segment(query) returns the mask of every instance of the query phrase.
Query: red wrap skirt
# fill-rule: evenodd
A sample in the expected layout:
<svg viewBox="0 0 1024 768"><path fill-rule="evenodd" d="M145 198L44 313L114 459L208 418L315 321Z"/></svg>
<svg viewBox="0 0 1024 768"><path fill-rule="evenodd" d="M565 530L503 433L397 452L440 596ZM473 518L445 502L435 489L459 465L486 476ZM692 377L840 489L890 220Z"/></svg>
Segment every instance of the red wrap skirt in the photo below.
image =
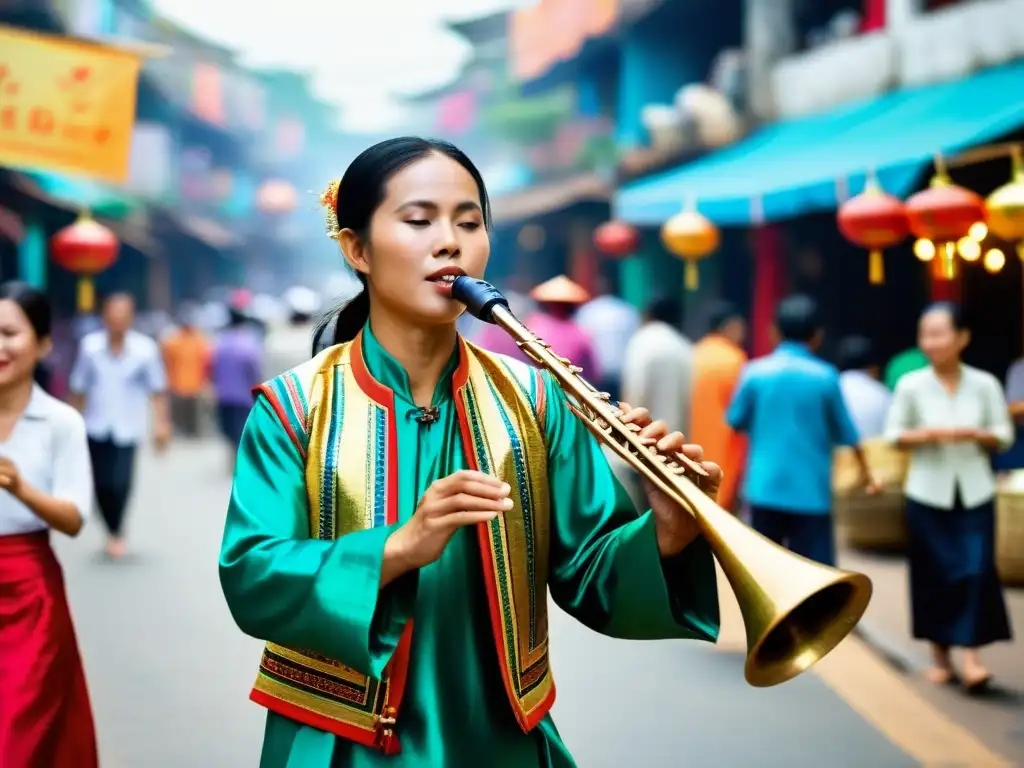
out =
<svg viewBox="0 0 1024 768"><path fill-rule="evenodd" d="M0 765L4 768L97 768L98 758L94 725L84 672L66 597L62 570L50 546L48 532L0 537Z"/></svg>

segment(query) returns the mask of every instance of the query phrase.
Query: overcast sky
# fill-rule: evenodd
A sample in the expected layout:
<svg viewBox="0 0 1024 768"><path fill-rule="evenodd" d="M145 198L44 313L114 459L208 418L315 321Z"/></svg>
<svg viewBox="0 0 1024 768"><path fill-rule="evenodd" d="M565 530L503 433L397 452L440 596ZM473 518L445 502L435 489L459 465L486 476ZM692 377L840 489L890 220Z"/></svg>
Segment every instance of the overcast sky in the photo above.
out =
<svg viewBox="0 0 1024 768"><path fill-rule="evenodd" d="M263 3L244 0L154 0L159 13L201 35L238 51L247 65L296 69L309 72L317 94L343 108L343 125L353 131L391 130L402 119L396 104L396 97L432 89L451 81L465 61L470 47L443 27L442 20L479 17L498 10L529 5L531 0L325 0L287 0Z"/></svg>

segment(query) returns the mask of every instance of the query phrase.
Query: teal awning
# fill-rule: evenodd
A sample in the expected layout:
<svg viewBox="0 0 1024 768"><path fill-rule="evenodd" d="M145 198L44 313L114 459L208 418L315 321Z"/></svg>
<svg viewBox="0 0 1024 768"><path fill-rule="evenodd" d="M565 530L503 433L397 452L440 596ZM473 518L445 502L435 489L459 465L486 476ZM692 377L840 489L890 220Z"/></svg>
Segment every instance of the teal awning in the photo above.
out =
<svg viewBox="0 0 1024 768"><path fill-rule="evenodd" d="M98 216L119 220L129 215L143 205L140 200L128 194L102 184L88 180L41 172L23 172L31 180L44 192L53 198L66 202L71 206L87 208Z"/></svg>
<svg viewBox="0 0 1024 768"><path fill-rule="evenodd" d="M615 216L638 225L659 225L679 211L688 195L697 197L700 212L721 226L751 225L757 203L764 221L780 220L816 211L833 210L839 205L837 181L846 178L846 189L853 195L863 190L867 170L874 168L884 189L900 197L913 192L937 151L949 154L1002 137L1024 125L1024 61L987 70L963 80L900 91L823 114L769 125L738 143L708 155L692 163L623 186L614 199Z"/></svg>

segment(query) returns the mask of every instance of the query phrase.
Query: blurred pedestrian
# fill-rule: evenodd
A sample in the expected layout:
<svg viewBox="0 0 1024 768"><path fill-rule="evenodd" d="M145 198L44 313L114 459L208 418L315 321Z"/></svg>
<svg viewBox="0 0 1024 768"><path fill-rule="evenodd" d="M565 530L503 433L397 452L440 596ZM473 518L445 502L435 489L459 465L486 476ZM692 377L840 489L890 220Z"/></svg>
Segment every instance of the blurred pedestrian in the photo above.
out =
<svg viewBox="0 0 1024 768"><path fill-rule="evenodd" d="M912 623L913 636L931 643L934 666L926 673L931 681L941 685L959 679L950 652L953 647L964 648L962 682L968 692L984 692L992 677L982 662L978 649L991 643L1011 639L1009 619L994 562L995 530L994 509L995 483L990 454L1008 448L1013 440L1013 427L1001 385L993 375L962 363L961 355L970 338L957 304L938 303L924 310L918 325L919 346L930 362L927 368L908 373L897 384L885 431L886 438L912 453L906 484Z"/></svg>
<svg viewBox="0 0 1024 768"><path fill-rule="evenodd" d="M1024 469L1024 358L1015 361L1009 368L1006 376L1005 389L1005 396L1008 402L1009 411L1015 427L1015 441L1009 450L994 457L994 466L1001 472L1007 472L1018 469Z"/></svg>
<svg viewBox="0 0 1024 768"><path fill-rule="evenodd" d="M837 369L816 356L824 335L815 301L806 295L794 295L779 303L775 324L780 343L772 353L747 364L726 418L732 428L749 436L749 456L743 484L744 497L750 506L753 527L768 538L802 556L827 565L835 565L835 553L831 479L833 449L840 445L852 447L864 483L871 492L877 491L861 446L859 436L844 402Z"/></svg>
<svg viewBox="0 0 1024 768"><path fill-rule="evenodd" d="M862 441L880 437L884 431L886 418L893 394L880 380L881 366L870 340L864 336L852 335L842 338L838 348L837 360L840 371L840 385L846 406Z"/></svg>
<svg viewBox="0 0 1024 768"><path fill-rule="evenodd" d="M633 305L612 293L606 278L599 273L596 282L597 296L583 305L575 315L575 321L591 339L601 375L600 379L592 382L600 389L609 393L613 401L621 400L621 382L626 349L630 339L641 325L641 315Z"/></svg>
<svg viewBox="0 0 1024 768"><path fill-rule="evenodd" d="M172 436L166 376L159 348L154 340L134 329L135 303L128 294L116 293L107 298L102 307L103 329L89 333L81 341L70 379L71 401L84 415L89 438L97 503L109 533L106 551L109 557L117 560L126 554L123 524L133 483L135 459L139 445L144 442L149 427L147 405L152 407L152 437L157 451L164 451Z"/></svg>
<svg viewBox="0 0 1024 768"><path fill-rule="evenodd" d="M246 313L235 304L229 307L229 319L227 328L223 330L216 344L212 365L212 379L219 430L228 444L229 467L233 467L243 428L251 407L253 396L251 390L262 381L263 365L263 342Z"/></svg>
<svg viewBox="0 0 1024 768"><path fill-rule="evenodd" d="M914 346L899 353L890 359L885 367L883 375L883 382L890 390L894 391L900 379L905 375L914 371L927 368L929 364L927 357L918 347Z"/></svg>
<svg viewBox="0 0 1024 768"><path fill-rule="evenodd" d="M709 331L693 348L693 383L690 407L690 440L704 447L706 457L722 466L723 476L718 499L720 506L733 512L736 503L737 490L746 460L747 444L746 437L732 429L727 422L726 414L738 386L748 356L743 348L747 328L745 320L737 308L729 302L720 302L712 310Z"/></svg>
<svg viewBox="0 0 1024 768"><path fill-rule="evenodd" d="M625 350L622 379L622 399L634 407L644 407L673 430L688 434L693 372L693 344L677 329L681 316L681 306L673 298L661 298L652 302L645 310L643 324L630 339Z"/></svg>
<svg viewBox="0 0 1024 768"><path fill-rule="evenodd" d="M62 570L50 546L50 529L76 537L92 510L93 493L89 451L83 417L72 408L45 393L32 379L37 365L49 351L52 320L51 309L44 294L22 283L0 283L0 765L9 768L53 767L96 768L98 759L94 725L84 672L65 592Z"/></svg>
<svg viewBox="0 0 1024 768"><path fill-rule="evenodd" d="M529 328L550 345L555 353L567 358L575 365L583 369L581 374L592 382L600 382L601 375L592 342L589 336L575 321L574 315L580 306L588 301L590 296L586 290L563 274L536 286L528 296L535 304L536 310L525 317L524 321ZM514 339L499 326L487 325L478 338L478 344L489 351L506 355L533 365L531 360L520 350Z"/></svg>
<svg viewBox="0 0 1024 768"><path fill-rule="evenodd" d="M177 433L192 438L199 437L202 421L202 397L209 387L212 347L210 342L199 328L192 312L183 312L178 325L161 343L171 399L171 417Z"/></svg>

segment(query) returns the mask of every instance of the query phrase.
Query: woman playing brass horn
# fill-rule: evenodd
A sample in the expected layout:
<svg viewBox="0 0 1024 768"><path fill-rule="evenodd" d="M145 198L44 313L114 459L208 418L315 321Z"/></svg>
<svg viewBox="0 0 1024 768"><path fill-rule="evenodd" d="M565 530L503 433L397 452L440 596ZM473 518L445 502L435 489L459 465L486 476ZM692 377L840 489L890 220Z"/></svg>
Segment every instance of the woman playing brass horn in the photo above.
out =
<svg viewBox="0 0 1024 768"><path fill-rule="evenodd" d="M450 275L483 276L489 254L487 194L480 173L462 152L446 143L399 137L364 151L325 194L329 230L365 288L330 323L333 344L306 363L261 386L242 438L220 559L222 588L239 628L267 642L251 698L268 709L262 768L354 766L574 766L549 715L555 689L548 663L548 590L558 605L583 624L610 637L716 639L719 622L715 570L710 549L689 514L655 490L647 495L652 510L639 518L587 428L570 412L564 394L546 372L480 350L458 337L455 323L465 308L450 298ZM702 451L637 407L624 416L668 452L681 450L698 461ZM707 463L709 493L716 493L721 470Z"/></svg>

